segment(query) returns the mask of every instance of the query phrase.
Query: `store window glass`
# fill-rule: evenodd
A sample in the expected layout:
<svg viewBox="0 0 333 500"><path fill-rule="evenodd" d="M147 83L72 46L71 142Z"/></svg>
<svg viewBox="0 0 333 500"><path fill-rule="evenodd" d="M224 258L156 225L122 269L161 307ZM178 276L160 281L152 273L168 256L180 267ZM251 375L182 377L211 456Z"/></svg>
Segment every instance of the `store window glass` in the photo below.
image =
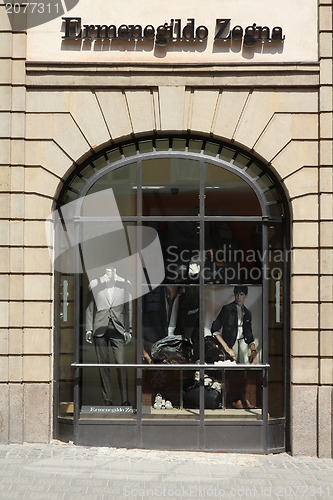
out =
<svg viewBox="0 0 333 500"><path fill-rule="evenodd" d="M189 353L184 353L183 363L193 361L193 355L198 359L199 341L199 269L197 262L197 258L199 251L199 235L198 222L167 221L169 222L145 223L155 227L161 243L163 258L165 278L161 284L142 297L142 327L144 348L149 357L145 358L150 361L153 345L164 338L175 336L183 338L188 344ZM153 351L157 360L159 353Z"/></svg>
<svg viewBox="0 0 333 500"><path fill-rule="evenodd" d="M204 329L205 343L205 362L221 364L221 371L215 371L205 372L208 378L207 385L215 387L214 381L221 385L221 408L227 412L221 413L220 418L227 418L235 411L239 417L258 419L262 417L262 388L263 382L261 370L255 370L257 364L262 363L263 328L262 319L262 286L241 284L231 285L224 285L206 284L204 289L205 307ZM218 417L217 413L207 412L207 418ZM235 369L238 365L243 365L243 369Z"/></svg>
<svg viewBox="0 0 333 500"><path fill-rule="evenodd" d="M262 251L262 224L257 222L218 221L213 221L205 222L205 248L204 279L206 283L221 283L219 284L233 283L262 284L264 275L262 267L263 263L264 255Z"/></svg>
<svg viewBox="0 0 333 500"><path fill-rule="evenodd" d="M55 311L58 322L58 335L55 343L59 354L57 358L56 369L59 382L58 385L58 415L63 418L72 419L74 414L74 370L71 365L75 360L75 285L76 276L73 272L74 257L72 253L68 252L66 244L65 238L61 237L63 234L63 224L57 219L55 219L55 228L57 251L58 256L55 260L55 267L61 271L57 273L56 280L56 288L58 295L58 306Z"/></svg>
<svg viewBox="0 0 333 500"><path fill-rule="evenodd" d="M59 379L59 383L58 387L59 393L59 417L73 418L74 408L74 393L73 370L71 366L75 359L74 352L75 340L74 329L74 292L75 288L74 284L75 276L70 274L63 273L59 277L58 292L60 296L59 321L60 319L60 334L58 339L59 345L59 363L58 367Z"/></svg>
<svg viewBox="0 0 333 500"><path fill-rule="evenodd" d="M162 250L165 276L164 283L172 284L187 283L193 283L198 281L198 274L195 268L192 264L196 263L198 258L200 245L199 237L200 235L200 224L198 220L188 221L163 221L145 222L144 225L155 229L158 235Z"/></svg>
<svg viewBox="0 0 333 500"><path fill-rule="evenodd" d="M81 240L81 255L85 272L82 281L82 324L81 363L97 365L83 369L81 377L81 418L95 418L99 414L104 418L132 418L136 416L132 408L136 406L136 374L134 369L120 367L124 364L133 364L136 359L136 295L138 270L137 269L136 224L113 222L107 220L85 221L84 219L80 221ZM103 366L111 363L118 364L118 367Z"/></svg>
<svg viewBox="0 0 333 500"><path fill-rule="evenodd" d="M194 420L198 420L200 415L199 408L199 391L194 402L187 399L187 390L193 383L195 371L191 370L170 369L166 370L161 367L157 370L143 370L142 383L142 411L144 420L180 420L184 421Z"/></svg>
<svg viewBox="0 0 333 500"><path fill-rule="evenodd" d="M90 161L64 190L64 201L80 200L79 213L69 212L76 237L80 243L75 254L76 268L82 270L79 277L64 272L60 277L60 308L62 312L59 331L60 415L70 415L74 384L71 365L74 361L81 364L78 381L80 417L86 419L136 419L138 410L143 420L202 419L227 421L234 419L259 420L263 418L265 367L270 364L268 417L284 416L284 319L285 261L277 263L270 255L284 251L281 197L271 178L258 163L231 148L206 140L162 139L129 144ZM147 255L146 248L155 240L160 250ZM79 348L75 354L74 331ZM171 149L179 146L179 156ZM159 266L160 274L152 273Z"/></svg>
<svg viewBox="0 0 333 500"><path fill-rule="evenodd" d="M142 163L142 191L143 215L148 216L165 216L169 215L196 216L199 212L199 162L194 160L189 160L177 158L144 160Z"/></svg>
<svg viewBox="0 0 333 500"><path fill-rule="evenodd" d="M137 213L137 178L136 163L131 163L133 164L125 165L107 173L98 180L90 189L87 194L91 194L108 190L111 188L116 201L119 213L122 216L135 216Z"/></svg>
<svg viewBox="0 0 333 500"><path fill-rule="evenodd" d="M253 215L261 215L261 210L258 198L249 184L238 175L216 165L210 164L205 164L205 215L214 215L227 216L240 215L244 216Z"/></svg>
<svg viewBox="0 0 333 500"><path fill-rule="evenodd" d="M284 392L285 372L285 359L284 355L285 343L283 332L284 332L285 315L284 304L284 296L286 284L286 270L290 254L284 250L283 243L283 227L282 223L275 222L269 226L268 236L269 238L269 274L270 278L269 283L269 357L270 371L269 398L269 413L270 417L283 417L285 408Z"/></svg>

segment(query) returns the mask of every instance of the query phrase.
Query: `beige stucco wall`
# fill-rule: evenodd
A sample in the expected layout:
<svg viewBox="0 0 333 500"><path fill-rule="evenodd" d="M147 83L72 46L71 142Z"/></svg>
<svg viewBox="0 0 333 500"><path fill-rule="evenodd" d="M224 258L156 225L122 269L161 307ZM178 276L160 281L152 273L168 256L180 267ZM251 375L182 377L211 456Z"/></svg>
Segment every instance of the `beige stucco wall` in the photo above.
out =
<svg viewBox="0 0 333 500"><path fill-rule="evenodd" d="M53 275L47 248L44 219L49 215L61 186L76 162L114 141L167 132L202 134L237 144L263 159L279 177L289 200L292 220L291 309L291 445L294 454L331 456L332 450L333 320L332 115L332 21L331 2L324 2L320 9L320 62L316 65L259 66L190 68L112 67L95 67L29 64L25 69L25 33L11 33L4 14L4 5L0 5L1 26L5 26L1 56L0 89L0 236L0 438L1 442L48 441L52 435Z"/></svg>

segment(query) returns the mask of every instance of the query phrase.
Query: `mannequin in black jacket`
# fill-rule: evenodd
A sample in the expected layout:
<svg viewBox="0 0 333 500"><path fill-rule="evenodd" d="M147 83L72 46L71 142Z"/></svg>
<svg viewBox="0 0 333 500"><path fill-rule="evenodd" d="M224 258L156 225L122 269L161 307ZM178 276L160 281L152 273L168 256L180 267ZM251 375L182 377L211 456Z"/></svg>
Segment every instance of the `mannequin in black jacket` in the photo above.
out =
<svg viewBox="0 0 333 500"><path fill-rule="evenodd" d="M252 331L251 314L244 304L246 298L248 294L248 286L234 286L235 301L222 307L220 312L214 322L212 323L211 332L225 348L225 342L229 349L229 354L234 357L238 363L248 363L252 364L257 362L257 354ZM234 408L253 408L254 406L243 396L231 403ZM250 350L247 350L249 360L245 359L243 345L244 341Z"/></svg>

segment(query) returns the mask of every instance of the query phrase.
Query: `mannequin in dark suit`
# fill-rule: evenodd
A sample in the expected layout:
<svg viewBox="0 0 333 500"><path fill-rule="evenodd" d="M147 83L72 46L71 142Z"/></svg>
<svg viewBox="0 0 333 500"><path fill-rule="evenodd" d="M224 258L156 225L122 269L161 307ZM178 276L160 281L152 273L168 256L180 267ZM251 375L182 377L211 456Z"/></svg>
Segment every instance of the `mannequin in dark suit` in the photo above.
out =
<svg viewBox="0 0 333 500"><path fill-rule="evenodd" d="M223 306L214 322L212 323L211 332L224 347L228 346L227 350L231 356L235 357L238 363L248 363L252 364L257 362L257 354L252 331L251 314L244 304L246 298L248 294L248 286L234 286L235 301ZM231 403L234 408L254 408L254 406L248 401L244 395L246 391L245 388L244 394Z"/></svg>
<svg viewBox="0 0 333 500"><path fill-rule="evenodd" d="M86 341L90 343L94 342L98 363L105 364L109 364L109 343L112 349L116 363L123 364L124 360L125 345L131 340L131 333L132 329L131 322L132 315L131 292L131 284L116 274L116 269L106 269L105 275L90 282L89 287L86 310ZM110 368L106 367L99 368L101 379L102 393L105 405L112 406L112 389ZM128 401L128 390L127 371L121 368L117 369L119 386L121 395L122 405L131 405Z"/></svg>

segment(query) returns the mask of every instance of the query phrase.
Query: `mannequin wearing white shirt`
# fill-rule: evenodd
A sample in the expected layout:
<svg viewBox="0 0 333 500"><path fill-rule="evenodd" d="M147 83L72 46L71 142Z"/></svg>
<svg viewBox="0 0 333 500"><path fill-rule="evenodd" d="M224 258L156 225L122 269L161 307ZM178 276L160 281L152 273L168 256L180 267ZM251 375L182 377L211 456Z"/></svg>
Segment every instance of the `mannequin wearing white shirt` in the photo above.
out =
<svg viewBox="0 0 333 500"><path fill-rule="evenodd" d="M211 328L211 332L223 346L232 357L236 358L237 363L245 364L248 363L257 363L257 354L252 331L251 318L251 313L244 305L248 292L248 286L237 285L234 288L235 301L222 307L221 311L213 323ZM232 402L232 407L237 409L246 408L254 408L254 405L244 397L246 389L244 386L244 394L238 399Z"/></svg>

